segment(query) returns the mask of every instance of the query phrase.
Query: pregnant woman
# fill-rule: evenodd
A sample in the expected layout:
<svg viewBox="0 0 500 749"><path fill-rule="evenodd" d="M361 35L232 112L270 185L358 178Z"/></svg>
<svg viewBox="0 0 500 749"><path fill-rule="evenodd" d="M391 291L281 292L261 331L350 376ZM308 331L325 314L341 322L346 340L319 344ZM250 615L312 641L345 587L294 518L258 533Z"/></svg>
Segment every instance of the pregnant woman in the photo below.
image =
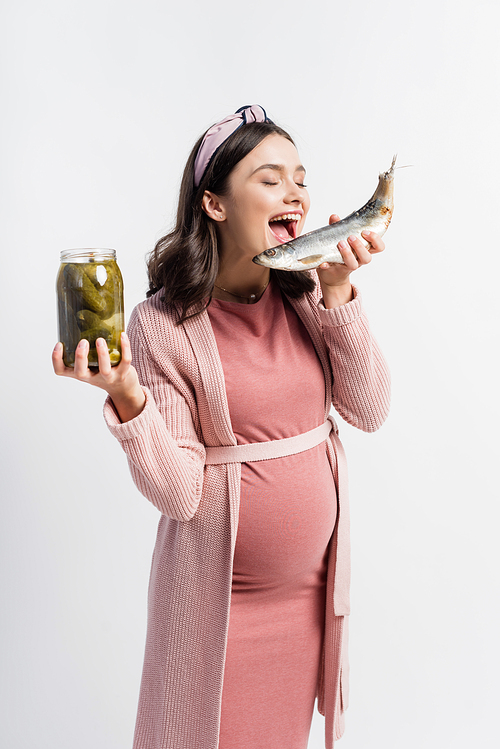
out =
<svg viewBox="0 0 500 749"><path fill-rule="evenodd" d="M161 512L150 580L147 643L133 749L306 749L315 699L326 718L326 749L342 734L347 697L346 637L349 608L349 526L343 450L330 411L332 405L348 423L365 431L376 431L388 414L389 376L349 275L385 248L379 235L367 233L368 248L355 236L339 246L345 264L325 265L312 272L279 272L252 263L253 256L301 234L310 203L302 164L291 137L256 106L245 107L210 128L197 142L184 169L175 228L159 241L149 260L149 297L133 311L126 336L122 335L122 362L112 368L104 339L98 341L99 373L88 369L88 342L78 344L74 369L63 366L61 343L53 351L55 373L89 382L108 392L104 415L111 431L124 448L136 486Z"/></svg>

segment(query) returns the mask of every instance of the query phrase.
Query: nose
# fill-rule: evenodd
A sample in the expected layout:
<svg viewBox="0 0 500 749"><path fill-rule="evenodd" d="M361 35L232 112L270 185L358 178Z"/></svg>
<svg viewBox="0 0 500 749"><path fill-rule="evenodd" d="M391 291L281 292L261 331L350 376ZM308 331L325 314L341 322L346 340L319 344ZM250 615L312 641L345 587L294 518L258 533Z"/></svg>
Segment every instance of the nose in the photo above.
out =
<svg viewBox="0 0 500 749"><path fill-rule="evenodd" d="M304 201L305 197L305 190L297 185L293 179L288 181L285 199L285 203L300 205Z"/></svg>

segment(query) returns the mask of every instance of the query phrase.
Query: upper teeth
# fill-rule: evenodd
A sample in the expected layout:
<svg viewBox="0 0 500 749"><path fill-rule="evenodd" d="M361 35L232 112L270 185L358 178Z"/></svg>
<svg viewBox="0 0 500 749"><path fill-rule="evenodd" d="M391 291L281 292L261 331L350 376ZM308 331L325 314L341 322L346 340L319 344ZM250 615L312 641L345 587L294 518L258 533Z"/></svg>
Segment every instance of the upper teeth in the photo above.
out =
<svg viewBox="0 0 500 749"><path fill-rule="evenodd" d="M299 221L302 215L298 214L284 214L275 217L270 220L270 222L289 220L292 221Z"/></svg>

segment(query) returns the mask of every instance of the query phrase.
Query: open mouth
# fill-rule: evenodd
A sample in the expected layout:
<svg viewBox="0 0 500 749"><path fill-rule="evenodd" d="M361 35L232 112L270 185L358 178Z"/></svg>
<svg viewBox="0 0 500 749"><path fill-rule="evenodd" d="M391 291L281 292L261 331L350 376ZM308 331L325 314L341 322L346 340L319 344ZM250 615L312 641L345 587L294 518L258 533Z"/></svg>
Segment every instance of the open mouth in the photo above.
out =
<svg viewBox="0 0 500 749"><path fill-rule="evenodd" d="M302 218L301 214L291 213L276 216L269 221L269 227L273 235L281 244L289 241L297 237L297 229L298 221Z"/></svg>

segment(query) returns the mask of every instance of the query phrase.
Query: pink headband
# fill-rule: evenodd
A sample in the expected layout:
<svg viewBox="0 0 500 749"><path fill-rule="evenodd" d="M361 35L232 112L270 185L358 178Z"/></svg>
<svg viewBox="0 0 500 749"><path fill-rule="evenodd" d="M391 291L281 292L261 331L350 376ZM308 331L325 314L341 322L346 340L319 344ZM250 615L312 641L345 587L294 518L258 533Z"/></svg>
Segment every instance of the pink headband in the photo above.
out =
<svg viewBox="0 0 500 749"><path fill-rule="evenodd" d="M240 127L245 124L252 122L271 122L267 117L265 110L260 105L252 105L239 108L236 113L228 116L213 126L207 131L199 148L194 165L194 181L195 187L198 187L213 157L224 142Z"/></svg>

